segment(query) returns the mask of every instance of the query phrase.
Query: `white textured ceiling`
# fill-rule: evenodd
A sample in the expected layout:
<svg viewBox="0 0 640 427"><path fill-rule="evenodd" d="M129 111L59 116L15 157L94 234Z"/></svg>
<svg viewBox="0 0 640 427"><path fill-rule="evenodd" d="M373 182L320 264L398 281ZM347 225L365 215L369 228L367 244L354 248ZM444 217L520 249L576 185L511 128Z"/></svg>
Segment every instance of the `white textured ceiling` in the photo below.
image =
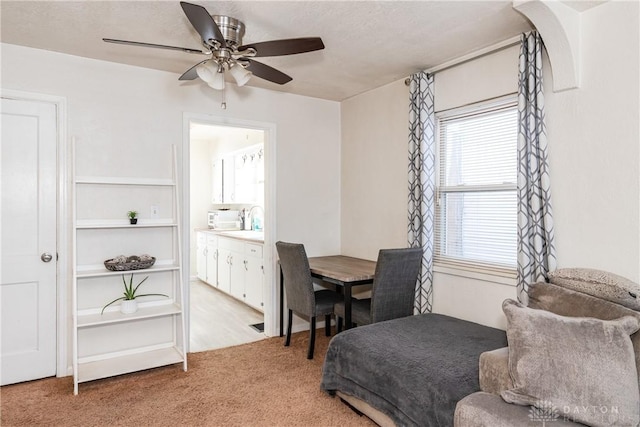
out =
<svg viewBox="0 0 640 427"><path fill-rule="evenodd" d="M321 51L283 57L261 58L263 62L292 76L294 81L282 86L253 77L249 85L314 97L339 101L408 76L414 72L432 67L482 48L503 41L531 28L531 24L512 8L512 1L489 1L192 1L207 8L210 13L235 17L246 24L246 32L243 43L298 37L322 36L326 48ZM199 37L183 13L178 1L11 1L1 0L1 42L61 52L74 55L168 71L176 73L176 85L192 84L177 81L178 76L205 57L181 52L103 43L103 37L201 49Z"/></svg>

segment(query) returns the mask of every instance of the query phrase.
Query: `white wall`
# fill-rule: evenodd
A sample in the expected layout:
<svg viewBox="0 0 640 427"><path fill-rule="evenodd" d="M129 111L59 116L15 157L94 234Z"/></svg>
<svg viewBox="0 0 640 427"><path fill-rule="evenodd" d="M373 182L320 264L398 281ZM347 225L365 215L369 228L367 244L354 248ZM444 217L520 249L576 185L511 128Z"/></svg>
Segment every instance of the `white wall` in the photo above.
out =
<svg viewBox="0 0 640 427"><path fill-rule="evenodd" d="M342 159L341 170L342 176L341 215L342 231L341 236L342 254L375 260L379 249L407 246L407 210L408 130L409 90L401 80L377 89L343 101L341 110L342 132Z"/></svg>
<svg viewBox="0 0 640 427"><path fill-rule="evenodd" d="M638 6L637 2L609 2L583 13L582 23L582 84L579 89L558 93L551 93L552 77L547 66L545 72L546 112L558 260L560 267L578 266L604 269L627 277L635 281L640 281L640 250L639 125ZM401 80L352 98L342 103L342 252L374 260L379 248L406 245L408 90ZM435 77L435 98L437 111L515 91L517 87L517 46L438 73ZM505 327L500 303L506 298L515 298L515 287L499 283L435 272L434 281L434 311L497 327Z"/></svg>
<svg viewBox="0 0 640 427"><path fill-rule="evenodd" d="M228 85L226 110L220 109L219 93L197 82L180 83L176 74L89 59L6 44L2 44L2 88L55 95L66 97L68 104L68 135L77 139L77 173L88 175L128 175L170 178L170 145L176 144L181 154L184 112L275 124L277 143L276 153L277 171L277 239L287 239L304 242L311 256L340 252L340 173L339 164L340 152L339 103L248 87L238 88Z"/></svg>
<svg viewBox="0 0 640 427"><path fill-rule="evenodd" d="M197 244L195 233L196 228L208 228L207 213L211 207L212 187L212 162L210 152L210 140L198 140L192 139L190 143L190 228L189 232L190 240L190 276L196 276L197 270L196 260Z"/></svg>
<svg viewBox="0 0 640 427"><path fill-rule="evenodd" d="M581 21L582 30L581 46L582 52L580 89L554 93L546 89L547 123L552 180L552 193L559 267L591 267L610 271L640 283L640 146L639 123L640 65L639 2L613 2L605 3L583 13ZM550 89L550 79L545 84Z"/></svg>

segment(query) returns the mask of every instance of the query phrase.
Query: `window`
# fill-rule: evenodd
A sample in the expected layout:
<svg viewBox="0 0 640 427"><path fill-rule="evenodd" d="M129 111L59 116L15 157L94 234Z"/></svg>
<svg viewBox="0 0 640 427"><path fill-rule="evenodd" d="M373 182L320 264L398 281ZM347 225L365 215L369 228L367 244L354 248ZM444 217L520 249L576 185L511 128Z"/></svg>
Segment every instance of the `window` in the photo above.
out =
<svg viewBox="0 0 640 427"><path fill-rule="evenodd" d="M435 263L442 265L512 271L517 265L517 196L516 191L518 114L516 100L471 109L457 110L437 114L438 139L437 192L435 246Z"/></svg>

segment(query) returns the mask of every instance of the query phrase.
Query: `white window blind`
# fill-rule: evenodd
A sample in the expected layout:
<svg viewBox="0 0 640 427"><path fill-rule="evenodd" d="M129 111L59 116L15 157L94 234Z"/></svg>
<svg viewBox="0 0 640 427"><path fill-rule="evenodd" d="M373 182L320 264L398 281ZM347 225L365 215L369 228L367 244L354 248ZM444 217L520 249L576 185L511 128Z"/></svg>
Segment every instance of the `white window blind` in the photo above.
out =
<svg viewBox="0 0 640 427"><path fill-rule="evenodd" d="M455 111L437 115L438 129L438 147L439 155L437 168L438 194L436 210L435 263L461 267L476 267L491 271L502 270L511 271L516 267L517 255L517 200L516 196L518 115L516 101L460 112Z"/></svg>

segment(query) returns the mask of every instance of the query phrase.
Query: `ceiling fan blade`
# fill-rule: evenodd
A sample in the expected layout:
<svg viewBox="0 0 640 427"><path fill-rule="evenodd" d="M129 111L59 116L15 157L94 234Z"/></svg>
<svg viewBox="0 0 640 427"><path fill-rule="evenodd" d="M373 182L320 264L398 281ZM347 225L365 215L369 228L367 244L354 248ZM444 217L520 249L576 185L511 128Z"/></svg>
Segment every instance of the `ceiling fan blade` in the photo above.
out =
<svg viewBox="0 0 640 427"><path fill-rule="evenodd" d="M194 49L188 48L163 45L141 42L130 41L122 40L115 39L103 38L103 41L110 43L129 45L143 47L158 48L172 50L176 50L188 53L201 54L207 54L201 50Z"/></svg>
<svg viewBox="0 0 640 427"><path fill-rule="evenodd" d="M256 76L263 79L279 84L284 84L292 80L292 77L289 76L274 68L262 63L248 59L245 60L248 62L247 70L251 72Z"/></svg>
<svg viewBox="0 0 640 427"><path fill-rule="evenodd" d="M239 47L238 50L241 51L250 48L256 49L256 57L278 56L302 53L324 49L324 45L320 37L308 37L306 38L300 38L276 40L249 44Z"/></svg>
<svg viewBox="0 0 640 427"><path fill-rule="evenodd" d="M178 78L182 81L187 80L193 80L197 78L198 77L196 69L199 65L203 64L209 60L210 59L207 59L196 64L189 69Z"/></svg>
<svg viewBox="0 0 640 427"><path fill-rule="evenodd" d="M222 47L226 47L226 43L222 34L219 28L211 16L204 7L182 1L180 4L185 14L193 26L200 35L204 43L208 45L210 40L215 40L219 42Z"/></svg>

